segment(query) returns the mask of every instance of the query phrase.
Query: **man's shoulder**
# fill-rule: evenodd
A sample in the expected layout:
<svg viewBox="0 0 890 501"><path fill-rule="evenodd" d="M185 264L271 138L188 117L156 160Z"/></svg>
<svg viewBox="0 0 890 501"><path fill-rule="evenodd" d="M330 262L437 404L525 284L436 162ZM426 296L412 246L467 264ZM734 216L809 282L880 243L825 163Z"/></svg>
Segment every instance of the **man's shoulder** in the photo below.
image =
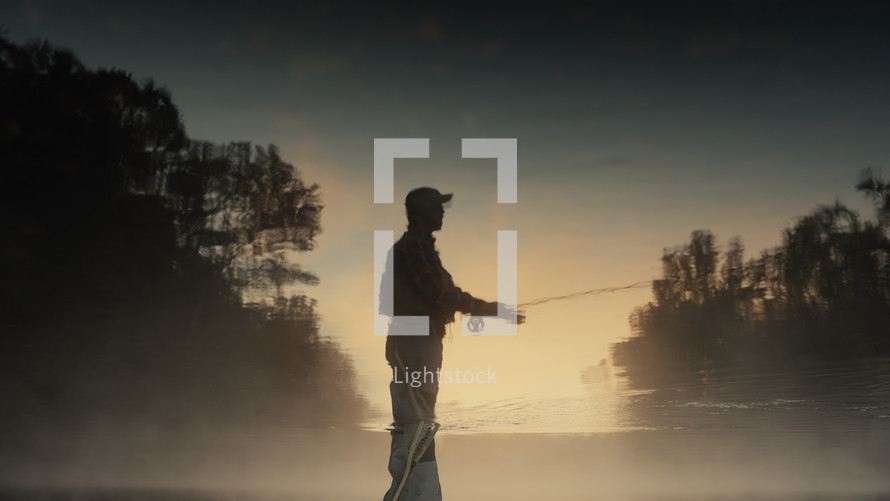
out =
<svg viewBox="0 0 890 501"><path fill-rule="evenodd" d="M433 240L422 235L412 232L405 232L399 240L394 245L395 252L414 252L427 249L433 249Z"/></svg>
<svg viewBox="0 0 890 501"><path fill-rule="evenodd" d="M393 256L396 263L408 263L432 265L441 267L439 256L435 248L434 239L430 236L426 236L411 232L407 232L394 244L393 251Z"/></svg>

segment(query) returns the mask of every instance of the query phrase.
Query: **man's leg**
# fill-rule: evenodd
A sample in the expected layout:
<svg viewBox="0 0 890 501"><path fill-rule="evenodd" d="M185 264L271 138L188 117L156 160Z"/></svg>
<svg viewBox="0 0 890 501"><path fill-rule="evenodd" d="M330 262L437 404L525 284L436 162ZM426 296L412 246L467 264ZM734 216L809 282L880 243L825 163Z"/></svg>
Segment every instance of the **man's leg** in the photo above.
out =
<svg viewBox="0 0 890 501"><path fill-rule="evenodd" d="M434 441L410 472L403 485L399 497L399 501L441 501L442 494L435 457L435 446ZM392 501L399 488L406 470L408 458L408 453L413 436L414 426L397 426L391 433L392 438L391 453L388 468L392 478L391 486L384 497L384 501Z"/></svg>
<svg viewBox="0 0 890 501"><path fill-rule="evenodd" d="M384 497L384 501L393 501L406 472L409 450L419 423L409 393L409 384L390 382L390 388L394 420L394 428L391 432L391 453L388 468L393 479L390 488ZM435 442L433 441L406 478L399 496L399 501L441 501L442 495L435 455ZM415 398L422 399L429 411L434 410L436 385L418 388L422 391L415 391Z"/></svg>

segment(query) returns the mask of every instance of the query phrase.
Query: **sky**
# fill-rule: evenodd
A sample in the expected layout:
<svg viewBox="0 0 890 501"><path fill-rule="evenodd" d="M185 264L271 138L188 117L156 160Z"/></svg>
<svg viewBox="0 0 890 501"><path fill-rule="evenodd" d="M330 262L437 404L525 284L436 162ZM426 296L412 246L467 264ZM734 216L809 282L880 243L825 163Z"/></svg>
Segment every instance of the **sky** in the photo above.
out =
<svg viewBox="0 0 890 501"><path fill-rule="evenodd" d="M531 5L500 2L455 7L447 3L354 4L345 2L253 2L249 4L173 2L54 2L9 0L0 5L0 28L15 42L41 37L73 50L89 67L117 67L169 87L191 138L276 144L307 182L320 184L325 207L317 249L295 259L320 277L321 285L299 290L319 300L323 334L337 341L353 357L361 388L376 409L386 413L389 375L383 356L383 338L373 336L373 230L404 230L403 195L416 186L432 186L455 196L436 241L444 264L461 287L479 297L495 299L496 230L517 230L519 303L596 288L620 286L657 277L662 249L685 243L693 230L710 229L724 248L733 235L742 237L749 258L781 242L781 230L818 205L838 199L870 216L871 208L853 188L862 167L886 165L890 154L890 39L885 28L890 6L879 2L555 2ZM533 395L574 394L587 391L580 373L608 358L609 345L631 334L626 320L633 309L652 299L644 288L531 307L516 338L464 337L456 327L445 341L445 369L496 370L499 384L443 388L439 402L475 403ZM518 204L497 205L495 161L461 159L461 138L517 138L518 150ZM430 158L395 162L395 204L373 204L373 138L430 138Z"/></svg>

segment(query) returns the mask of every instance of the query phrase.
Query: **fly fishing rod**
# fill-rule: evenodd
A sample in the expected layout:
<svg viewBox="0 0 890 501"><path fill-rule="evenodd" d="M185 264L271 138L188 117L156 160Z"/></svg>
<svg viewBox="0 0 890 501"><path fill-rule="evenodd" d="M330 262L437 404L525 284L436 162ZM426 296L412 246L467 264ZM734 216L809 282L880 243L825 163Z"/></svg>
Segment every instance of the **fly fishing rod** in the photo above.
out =
<svg viewBox="0 0 890 501"><path fill-rule="evenodd" d="M570 300L586 296L592 296L601 294L633 289L646 288L654 282L650 280L636 282L628 285L591 289L558 296L551 296L538 298L533 300L518 304L515 311L510 312L518 314L518 310L541 305L549 302ZM485 323L483 318L479 316L470 316L467 322L467 328L474 333L480 333L484 329Z"/></svg>

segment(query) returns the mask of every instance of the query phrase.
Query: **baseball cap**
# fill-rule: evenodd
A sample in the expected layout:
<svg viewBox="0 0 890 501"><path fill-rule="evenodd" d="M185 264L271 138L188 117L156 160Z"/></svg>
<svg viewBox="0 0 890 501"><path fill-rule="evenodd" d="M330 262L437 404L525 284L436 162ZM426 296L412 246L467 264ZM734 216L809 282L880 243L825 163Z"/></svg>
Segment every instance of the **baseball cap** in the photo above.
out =
<svg viewBox="0 0 890 501"><path fill-rule="evenodd" d="M410 191L406 197L405 202L406 207L420 207L440 205L447 203L452 199L453 194L443 194L434 188L426 187L421 187Z"/></svg>

